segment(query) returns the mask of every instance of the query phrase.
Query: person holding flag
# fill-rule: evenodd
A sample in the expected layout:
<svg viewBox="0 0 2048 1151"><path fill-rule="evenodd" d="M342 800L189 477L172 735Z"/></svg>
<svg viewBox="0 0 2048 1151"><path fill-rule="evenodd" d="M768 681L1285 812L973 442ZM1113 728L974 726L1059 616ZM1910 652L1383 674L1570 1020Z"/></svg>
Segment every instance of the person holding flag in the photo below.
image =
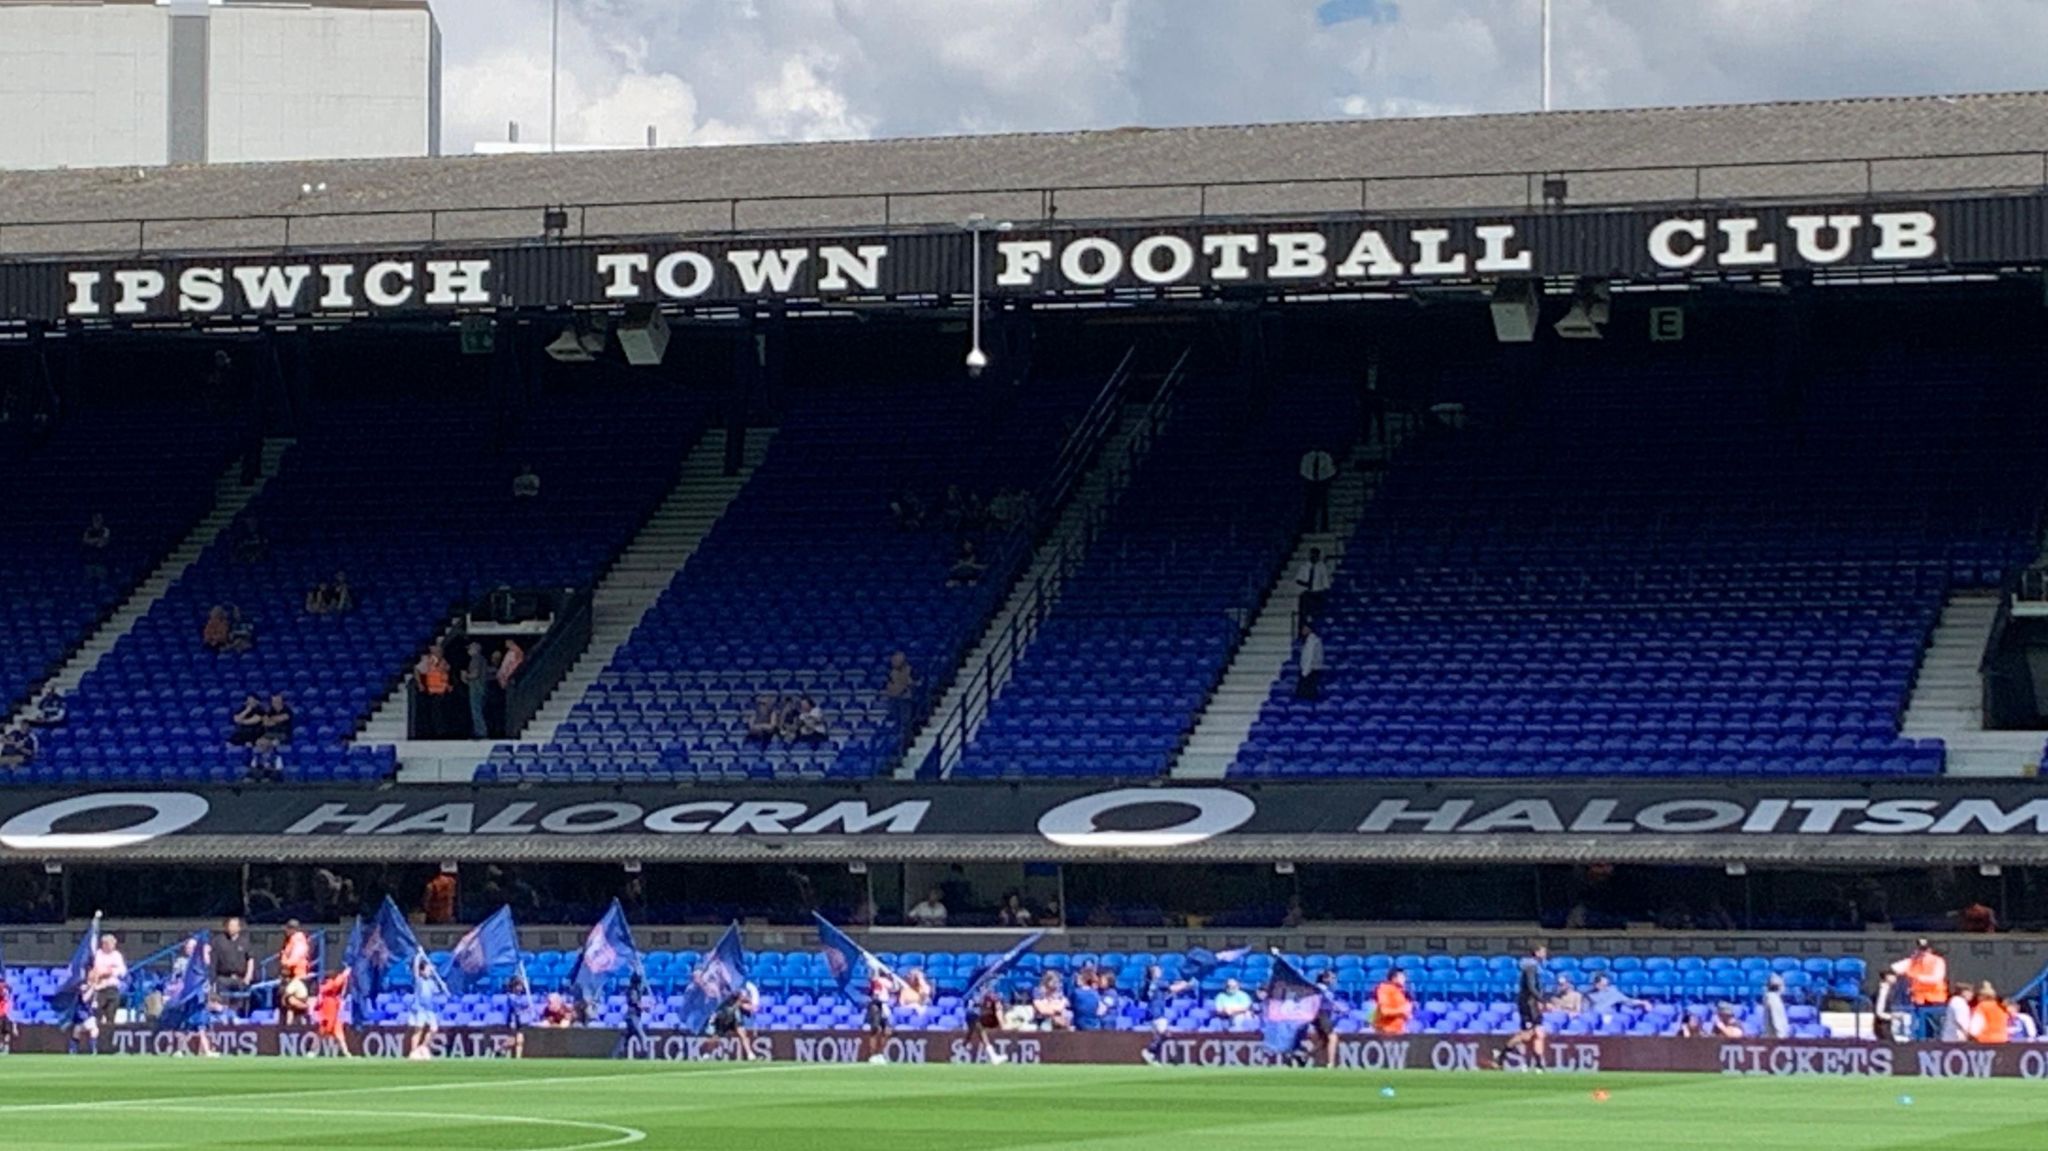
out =
<svg viewBox="0 0 2048 1151"><path fill-rule="evenodd" d="M578 990L580 1001L593 1006L603 1001L609 979L616 975L640 971L640 955L620 902L615 897L603 916L589 931L568 980Z"/></svg>
<svg viewBox="0 0 2048 1151"><path fill-rule="evenodd" d="M863 1044L867 1062L876 1064L887 1063L886 1045L893 1036L893 1021L890 1008L893 995L900 982L896 975L876 957L820 915L814 914L821 948L828 970L841 994L864 1009Z"/></svg>
<svg viewBox="0 0 2048 1151"><path fill-rule="evenodd" d="M447 985L424 950L416 950L412 957L412 973L414 985L408 1022L407 1058L417 1060L432 1059L431 1040L440 1031L439 1005L448 992Z"/></svg>
<svg viewBox="0 0 2048 1151"><path fill-rule="evenodd" d="M963 1000L968 1006L968 1030L970 1043L978 1047L983 1057L992 1065L1007 1063L1007 1057L996 1050L988 1034L992 1026L1000 1027L1002 1007L1002 979L1043 937L1044 932L1033 932L1006 951L971 974Z"/></svg>
<svg viewBox="0 0 2048 1151"><path fill-rule="evenodd" d="M751 1024L759 1006L759 992L753 983L747 981L725 999L712 1017L712 1031L719 1039L737 1042L739 1060L751 1061L755 1058Z"/></svg>
<svg viewBox="0 0 2048 1151"><path fill-rule="evenodd" d="M212 960L208 932L202 931L184 941L173 963L172 973L163 990L164 1007L158 1021L158 1028L195 1036L195 1045L203 1056L216 1057L208 1029L212 1021L211 1009L218 1001L214 996L211 977Z"/></svg>
<svg viewBox="0 0 2048 1151"><path fill-rule="evenodd" d="M749 965L739 925L730 924L715 947L703 957L692 972L679 1013L681 1027L686 1033L701 1034L748 984Z"/></svg>
<svg viewBox="0 0 2048 1151"><path fill-rule="evenodd" d="M1321 989L1298 970L1276 949L1272 952L1273 966L1265 991L1261 1022L1266 1049L1292 1063L1304 1065L1314 1056L1304 1046L1312 1036L1313 1025L1322 1009L1323 999Z"/></svg>

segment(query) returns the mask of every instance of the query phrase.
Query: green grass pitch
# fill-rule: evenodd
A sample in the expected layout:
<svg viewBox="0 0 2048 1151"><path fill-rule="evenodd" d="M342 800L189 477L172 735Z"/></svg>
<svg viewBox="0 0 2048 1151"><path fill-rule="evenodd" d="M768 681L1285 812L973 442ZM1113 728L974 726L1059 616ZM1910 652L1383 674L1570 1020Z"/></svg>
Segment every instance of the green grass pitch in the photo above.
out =
<svg viewBox="0 0 2048 1151"><path fill-rule="evenodd" d="M13 1056L0 1060L0 1147L15 1151L255 1148L537 1151L594 1151L610 1147L729 1148L733 1151L975 1151L1006 1148L1219 1149L1560 1147L1574 1151L1638 1151L1674 1147L1809 1151L1906 1148L2035 1151L2048 1146L2047 1086L2021 1081L1757 1079L1706 1076L1462 1074L1064 1066L623 1065L580 1061L412 1064Z"/></svg>

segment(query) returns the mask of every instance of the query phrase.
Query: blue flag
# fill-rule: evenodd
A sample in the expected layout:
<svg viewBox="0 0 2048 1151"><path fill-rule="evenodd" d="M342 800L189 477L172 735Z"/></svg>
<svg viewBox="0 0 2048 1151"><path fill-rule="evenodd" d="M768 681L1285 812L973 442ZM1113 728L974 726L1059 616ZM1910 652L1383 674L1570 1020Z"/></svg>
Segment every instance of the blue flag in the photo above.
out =
<svg viewBox="0 0 2048 1151"><path fill-rule="evenodd" d="M964 999L970 1011L977 1009L986 990L993 985L1016 964L1019 959L1033 948L1043 935L1043 931L1032 933L994 960L977 969L970 977Z"/></svg>
<svg viewBox="0 0 2048 1151"><path fill-rule="evenodd" d="M408 971L413 957L423 950L403 914L388 895L374 918L366 924L359 919L351 936L347 965L351 971L351 989L359 1005L372 1002L385 991L387 973L396 965Z"/></svg>
<svg viewBox="0 0 2048 1151"><path fill-rule="evenodd" d="M748 966L739 925L731 924L715 947L699 963L693 972L679 1012L681 1030L689 1034L701 1034L719 1006L744 986L748 977Z"/></svg>
<svg viewBox="0 0 2048 1151"><path fill-rule="evenodd" d="M852 1002L864 1006L870 998L869 982L877 972L892 977L893 973L876 957L820 915L814 912L822 954L837 990Z"/></svg>
<svg viewBox="0 0 2048 1151"><path fill-rule="evenodd" d="M446 981L451 992L459 995L479 986L495 988L500 981L493 977L499 972L509 973L520 965L519 942L516 925L509 906L504 906L465 934L451 951Z"/></svg>
<svg viewBox="0 0 2048 1151"><path fill-rule="evenodd" d="M60 984L50 993L49 1000L54 1004L62 1004L67 1010L75 1007L82 994L101 935L101 915L96 913L78 942Z"/></svg>
<svg viewBox="0 0 2048 1151"><path fill-rule="evenodd" d="M1263 1026L1265 1045L1269 1051L1286 1054L1297 1050L1303 1032L1315 1021L1322 1008L1321 990L1276 951L1273 956L1273 969L1267 985L1263 1014Z"/></svg>
<svg viewBox="0 0 2048 1151"><path fill-rule="evenodd" d="M180 953L175 959L171 975L162 988L163 1008L158 1021L158 1029L185 1030L194 1018L204 1012L210 988L210 931L200 931L180 945Z"/></svg>
<svg viewBox="0 0 2048 1151"><path fill-rule="evenodd" d="M579 990L586 1001L595 1002L603 997L608 980L615 976L635 971L639 968L639 953L621 905L615 898L606 912L590 930L569 977L570 984Z"/></svg>

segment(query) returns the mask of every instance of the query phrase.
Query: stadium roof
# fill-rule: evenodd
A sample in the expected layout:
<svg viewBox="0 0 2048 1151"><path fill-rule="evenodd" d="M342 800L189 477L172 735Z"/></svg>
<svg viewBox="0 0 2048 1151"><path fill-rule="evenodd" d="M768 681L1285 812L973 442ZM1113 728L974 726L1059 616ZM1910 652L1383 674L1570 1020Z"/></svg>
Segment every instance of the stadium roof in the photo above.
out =
<svg viewBox="0 0 2048 1151"><path fill-rule="evenodd" d="M542 239L541 206L571 205L568 237L955 225L974 212L1021 222L1372 212L1452 211L1540 206L1545 174L1565 175L1571 205L1821 198L2048 186L2048 92L1282 124L685 148L622 152L0 173L0 257Z"/></svg>

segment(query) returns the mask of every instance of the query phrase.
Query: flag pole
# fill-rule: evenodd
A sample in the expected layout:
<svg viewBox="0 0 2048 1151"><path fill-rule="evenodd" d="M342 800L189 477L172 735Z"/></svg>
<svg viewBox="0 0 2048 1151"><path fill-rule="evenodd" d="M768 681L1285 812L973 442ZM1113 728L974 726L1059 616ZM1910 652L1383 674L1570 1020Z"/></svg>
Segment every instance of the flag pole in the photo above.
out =
<svg viewBox="0 0 2048 1151"><path fill-rule="evenodd" d="M1540 0L1541 24L1541 110L1547 112L1552 110L1552 0Z"/></svg>

